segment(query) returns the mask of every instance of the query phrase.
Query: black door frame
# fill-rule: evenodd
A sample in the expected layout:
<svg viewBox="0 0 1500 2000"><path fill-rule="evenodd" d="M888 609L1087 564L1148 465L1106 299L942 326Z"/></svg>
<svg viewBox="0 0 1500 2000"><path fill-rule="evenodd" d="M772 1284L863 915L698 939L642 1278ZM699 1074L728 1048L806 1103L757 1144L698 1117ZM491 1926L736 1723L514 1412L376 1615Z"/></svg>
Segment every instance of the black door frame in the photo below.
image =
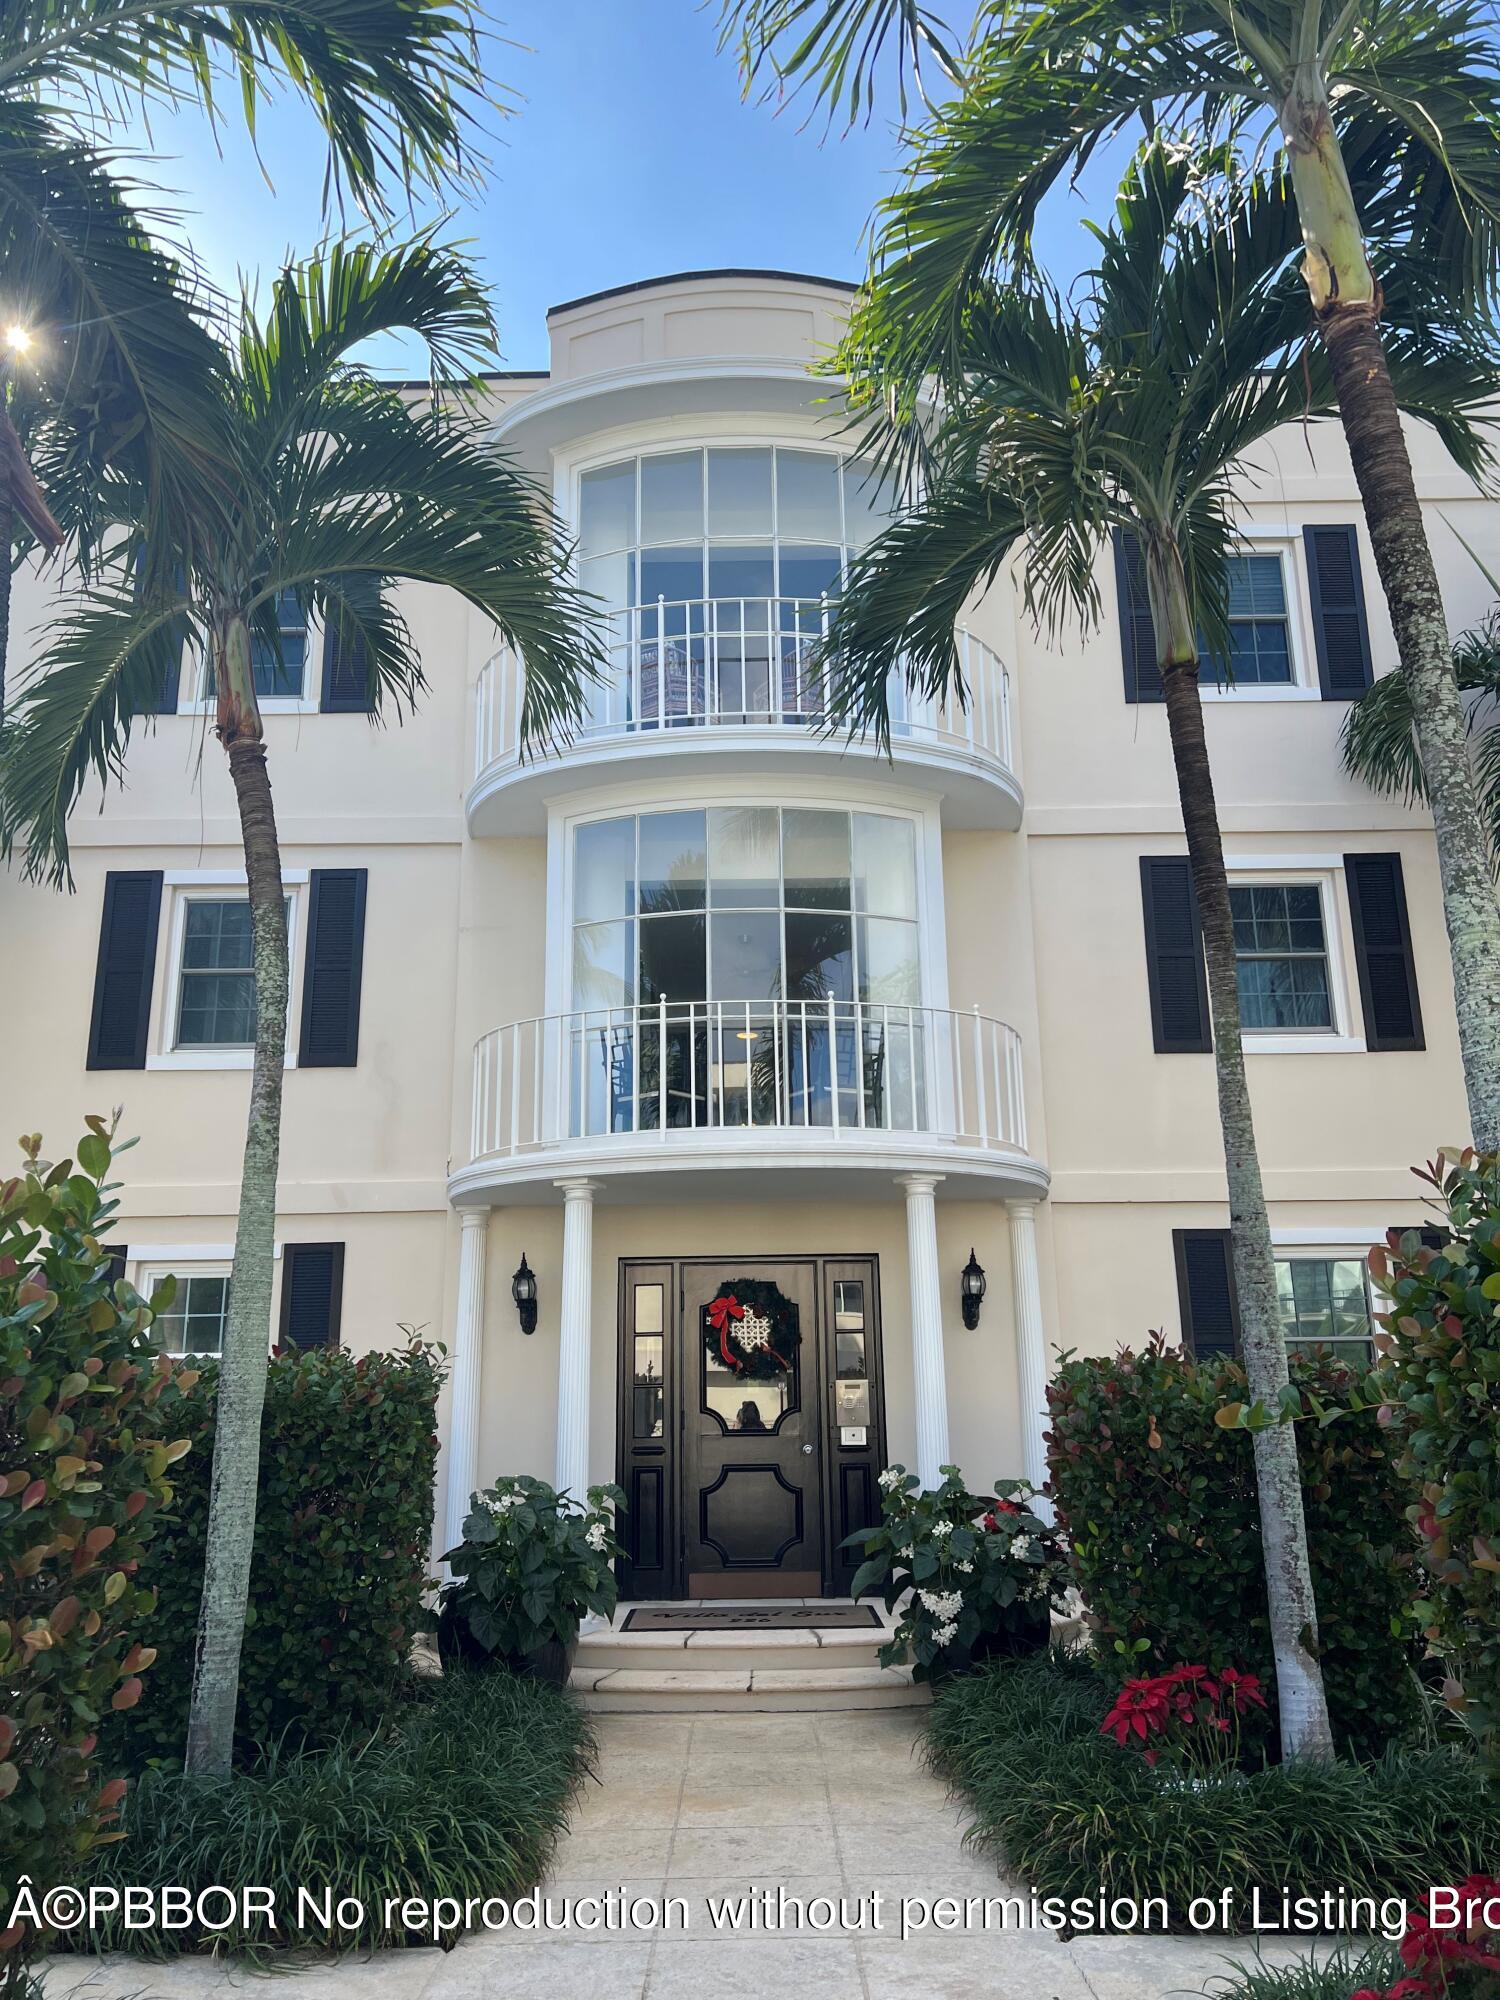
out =
<svg viewBox="0 0 1500 2000"><path fill-rule="evenodd" d="M695 1349L684 1316L685 1270L706 1267L732 1277L735 1266L811 1265L815 1266L818 1422L816 1428L822 1523L822 1594L844 1594L859 1559L839 1547L845 1535L879 1518L878 1475L886 1463L880 1260L877 1253L791 1254L620 1258L617 1281L617 1478L628 1503L621 1536L629 1553L621 1566L621 1595L628 1599L681 1599L685 1594L686 1451L684 1433ZM857 1274L868 1279L864 1334L871 1415L864 1445L843 1445L836 1418L834 1284ZM662 1286L661 1435L635 1436L637 1389L634 1372L636 1286Z"/></svg>

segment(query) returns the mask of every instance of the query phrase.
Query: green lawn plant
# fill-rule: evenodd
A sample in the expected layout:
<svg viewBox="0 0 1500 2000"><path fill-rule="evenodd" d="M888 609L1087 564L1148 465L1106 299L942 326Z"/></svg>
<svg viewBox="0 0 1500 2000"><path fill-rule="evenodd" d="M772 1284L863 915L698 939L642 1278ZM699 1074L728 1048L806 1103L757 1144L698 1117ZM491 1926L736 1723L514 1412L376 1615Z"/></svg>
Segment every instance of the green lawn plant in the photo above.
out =
<svg viewBox="0 0 1500 2000"><path fill-rule="evenodd" d="M531 1475L504 1476L484 1493L474 1495L460 1544L444 1557L453 1577L442 1593L439 1616L440 1630L457 1628L458 1649L519 1664L551 1646L571 1647L585 1613L611 1618L619 1596L613 1563L625 1553L615 1534L615 1514L624 1504L624 1493L613 1484L588 1488L586 1505Z"/></svg>
<svg viewBox="0 0 1500 2000"><path fill-rule="evenodd" d="M990 1496L969 1493L958 1467L944 1466L942 1486L930 1490L898 1463L881 1473L882 1521L849 1537L845 1545L862 1549L864 1558L851 1583L852 1597L878 1592L901 1615L891 1639L880 1651L884 1664L911 1662L919 1681L962 1669L989 1651L1021 1650L1048 1642L1051 1609L1062 1606L1068 1587L1066 1547L1053 1529L1030 1509L1030 1489L1020 1482L999 1481Z"/></svg>
<svg viewBox="0 0 1500 2000"><path fill-rule="evenodd" d="M1412 1488L1408 1513L1417 1531L1424 1580L1415 1610L1430 1643L1446 1665L1445 1697L1483 1742L1492 1771L1500 1758L1500 1155L1443 1155L1420 1175L1438 1197L1446 1240L1437 1248L1418 1231L1391 1232L1387 1247L1372 1250L1369 1268L1387 1309L1379 1316L1379 1419Z"/></svg>
<svg viewBox="0 0 1500 2000"><path fill-rule="evenodd" d="M126 1779L96 1752L101 1721L141 1702L156 1653L143 1640L152 1606L152 1541L173 1498L173 1468L190 1448L179 1430L179 1388L191 1385L193 1374L156 1353L150 1331L153 1314L171 1303L172 1285L162 1285L149 1302L115 1279L102 1238L118 1206L108 1174L118 1151L111 1125L93 1116L71 1159L44 1160L39 1135L22 1139L22 1169L0 1184L0 1775L0 1880L8 1897L26 1876L39 1902L49 1887L75 1880L98 1848L114 1841ZM24 1919L0 1931L0 1992L22 1990L29 1961L46 1938L41 1926Z"/></svg>
<svg viewBox="0 0 1500 2000"><path fill-rule="evenodd" d="M1455 1745L1416 1747L1366 1763L1295 1760L1183 1782L1176 1771L1148 1768L1139 1754L1099 1733L1114 1686L1090 1659L1042 1654L1025 1661L991 1664L947 1682L935 1694L928 1725L929 1759L965 1800L974 1842L1043 1896L1166 1898L1171 1924L1184 1927L1191 1899L1230 1884L1237 1891L1230 1929L1249 1928L1251 1891L1259 1888L1265 1910L1279 1909L1283 1884L1298 1893L1424 1899L1431 1885L1461 1882L1500 1852L1500 1795L1486 1785L1477 1759Z"/></svg>
<svg viewBox="0 0 1500 2000"><path fill-rule="evenodd" d="M182 1885L194 1893L213 1884L261 1884L273 1892L278 1913L296 1912L299 1887L359 1899L365 1914L345 1931L273 1929L257 1919L210 1934L197 1924L128 1930L119 1922L69 1940L78 1949L121 1950L156 1958L210 1950L265 1964L290 1947L318 1953L453 1943L458 1933L385 1926L384 1905L409 1898L511 1899L542 1879L594 1754L588 1722L577 1705L552 1689L504 1673L458 1674L404 1684L382 1727L321 1746L270 1746L262 1762L229 1785L179 1772L148 1770L131 1788L122 1823L127 1840L102 1856L94 1879L104 1884Z"/></svg>

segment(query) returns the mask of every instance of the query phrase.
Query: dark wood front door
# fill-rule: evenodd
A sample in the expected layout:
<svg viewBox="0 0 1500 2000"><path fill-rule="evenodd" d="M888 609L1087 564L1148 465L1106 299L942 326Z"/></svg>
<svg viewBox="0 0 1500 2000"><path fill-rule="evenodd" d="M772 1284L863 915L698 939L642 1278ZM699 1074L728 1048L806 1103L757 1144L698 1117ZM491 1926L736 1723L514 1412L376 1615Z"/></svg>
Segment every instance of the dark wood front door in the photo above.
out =
<svg viewBox="0 0 1500 2000"><path fill-rule="evenodd" d="M821 1594L823 1569L820 1427L820 1335L815 1261L684 1265L682 1288L687 1390L684 1459L686 1596L800 1596ZM734 1317L720 1309L721 1334L714 1326L715 1299L739 1308ZM778 1317L787 1357L778 1353L770 1332Z"/></svg>
<svg viewBox="0 0 1500 2000"><path fill-rule="evenodd" d="M625 1490L623 1592L629 1598L797 1596L846 1591L860 1555L841 1546L847 1536L879 1518L877 1476L884 1463L884 1418L880 1348L878 1263L874 1258L768 1258L622 1261L620 1272L619 1482ZM727 1352L715 1332L715 1300L731 1297L742 1312L717 1314L731 1334ZM785 1349L784 1367L767 1348Z"/></svg>

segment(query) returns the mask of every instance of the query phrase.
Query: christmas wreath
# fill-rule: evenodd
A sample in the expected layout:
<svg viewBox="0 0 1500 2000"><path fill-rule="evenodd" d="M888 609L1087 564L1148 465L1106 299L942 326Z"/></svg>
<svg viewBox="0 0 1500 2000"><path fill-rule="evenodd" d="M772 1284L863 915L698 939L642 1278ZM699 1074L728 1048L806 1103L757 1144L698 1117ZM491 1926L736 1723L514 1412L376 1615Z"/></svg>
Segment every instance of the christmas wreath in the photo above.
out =
<svg viewBox="0 0 1500 2000"><path fill-rule="evenodd" d="M748 1380L768 1380L791 1370L800 1339L798 1306L770 1281L743 1278L726 1282L703 1310L703 1334L705 1347L713 1357L737 1375Z"/></svg>

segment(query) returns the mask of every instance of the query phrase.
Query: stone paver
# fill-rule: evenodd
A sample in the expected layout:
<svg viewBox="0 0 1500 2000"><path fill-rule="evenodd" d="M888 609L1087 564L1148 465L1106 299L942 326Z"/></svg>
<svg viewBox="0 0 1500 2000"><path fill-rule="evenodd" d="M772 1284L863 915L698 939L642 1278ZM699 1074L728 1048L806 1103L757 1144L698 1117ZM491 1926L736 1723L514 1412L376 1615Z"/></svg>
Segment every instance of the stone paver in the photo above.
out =
<svg viewBox="0 0 1500 2000"><path fill-rule="evenodd" d="M931 1926L899 1936L902 1899L985 1898L1019 1893L962 1844L962 1815L919 1760L920 1711L598 1716L599 1778L578 1804L543 1892L557 1901L623 1890L625 1900L675 1898L665 1929L623 1927L610 1933L492 1934L468 1939L451 1951L391 1953L283 1974L276 1987L201 1959L158 1966L132 1960L54 1962L46 1982L51 2000L242 2000L247 1992L290 2000L735 2000L739 1996L849 2000L1157 2000L1197 1992L1254 1951L1249 1941L1220 1938L1082 1938L1066 1944L1042 1930L943 1932ZM715 1931L709 1908L757 1889L785 1895L781 1927ZM1268 1962L1284 1962L1308 1950L1267 1940L1261 1948ZM882 1894L884 1927L873 1928L870 1898Z"/></svg>

